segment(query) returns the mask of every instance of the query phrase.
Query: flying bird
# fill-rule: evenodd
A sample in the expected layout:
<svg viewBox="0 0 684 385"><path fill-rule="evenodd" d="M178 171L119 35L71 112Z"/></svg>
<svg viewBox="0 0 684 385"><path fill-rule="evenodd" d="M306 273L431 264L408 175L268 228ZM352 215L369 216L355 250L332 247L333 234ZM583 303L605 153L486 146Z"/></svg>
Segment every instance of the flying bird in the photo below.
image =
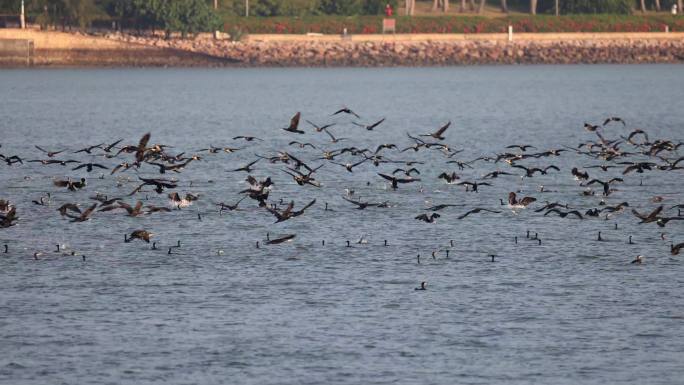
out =
<svg viewBox="0 0 684 385"><path fill-rule="evenodd" d="M358 119L362 118L361 117L353 111L350 109L346 107L344 107L333 113L331 116L337 115L341 113L349 114L354 116Z"/></svg>
<svg viewBox="0 0 684 385"><path fill-rule="evenodd" d="M501 213L501 211L494 210L483 208L478 208L480 207L473 209L459 216L457 219L463 219L468 216L472 214L476 214L485 211L483 212L497 213Z"/></svg>
<svg viewBox="0 0 684 385"><path fill-rule="evenodd" d="M318 125L308 120L305 120L307 123L314 127L314 128L316 132L320 132L327 128L331 127L335 125L335 123L328 124L324 125Z"/></svg>
<svg viewBox="0 0 684 385"><path fill-rule="evenodd" d="M448 129L451 124L451 121L448 121L448 122L433 133L423 134L419 136L427 137L431 137L434 138L438 140L445 140L445 137L443 136L444 132Z"/></svg>
<svg viewBox="0 0 684 385"><path fill-rule="evenodd" d="M387 180L391 182L391 185L392 189L397 189L399 183L406 184L406 183L410 183L422 180L418 178L396 178L396 177L380 173L378 173L378 175Z"/></svg>
<svg viewBox="0 0 684 385"><path fill-rule="evenodd" d="M623 126L626 126L626 124L624 120L619 117L610 117L604 120L606 121L603 122L603 126L606 126L608 123L613 122L618 122L622 123Z"/></svg>
<svg viewBox="0 0 684 385"><path fill-rule="evenodd" d="M508 202L510 207L515 208L524 208L526 207L537 200L536 198L527 196L517 201L517 197L515 192L510 192L508 198Z"/></svg>
<svg viewBox="0 0 684 385"><path fill-rule="evenodd" d="M575 210L567 212L564 212L558 209L554 208L549 210L543 215L546 216L551 213L557 213L561 218L565 218L569 215L575 215L578 219L583 219L583 217L579 211Z"/></svg>
<svg viewBox="0 0 684 385"><path fill-rule="evenodd" d="M50 158L54 157L54 156L59 154L65 151L66 150L56 151L49 151L44 149L37 145L34 146L34 147L43 152Z"/></svg>
<svg viewBox="0 0 684 385"><path fill-rule="evenodd" d="M144 241L148 243L150 242L150 238L155 234L153 234L145 230L135 230L126 238L125 236L125 242L128 243L136 239L138 239Z"/></svg>
<svg viewBox="0 0 684 385"><path fill-rule="evenodd" d="M365 128L366 130L371 131L385 121L385 118L382 118L382 119L376 122L369 125L366 125L355 122L352 122L354 125Z"/></svg>
<svg viewBox="0 0 684 385"><path fill-rule="evenodd" d="M427 223L434 223L437 217L438 218L441 216L437 213L433 213L429 215L425 214L423 214L419 215L414 218L415 219L423 221Z"/></svg>
<svg viewBox="0 0 684 385"><path fill-rule="evenodd" d="M108 170L109 168L100 164L94 163L83 163L73 168L72 171L78 170L85 167L87 172L92 172L94 168L98 168Z"/></svg>

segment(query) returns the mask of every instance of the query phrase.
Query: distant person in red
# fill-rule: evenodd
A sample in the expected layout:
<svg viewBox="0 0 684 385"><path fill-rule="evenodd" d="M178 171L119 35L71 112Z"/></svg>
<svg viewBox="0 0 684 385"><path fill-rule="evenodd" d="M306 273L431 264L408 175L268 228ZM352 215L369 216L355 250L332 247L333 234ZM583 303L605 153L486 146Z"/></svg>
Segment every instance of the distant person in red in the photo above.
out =
<svg viewBox="0 0 684 385"><path fill-rule="evenodd" d="M385 8L385 13L387 17L392 17L393 13L393 10L390 4L388 2Z"/></svg>

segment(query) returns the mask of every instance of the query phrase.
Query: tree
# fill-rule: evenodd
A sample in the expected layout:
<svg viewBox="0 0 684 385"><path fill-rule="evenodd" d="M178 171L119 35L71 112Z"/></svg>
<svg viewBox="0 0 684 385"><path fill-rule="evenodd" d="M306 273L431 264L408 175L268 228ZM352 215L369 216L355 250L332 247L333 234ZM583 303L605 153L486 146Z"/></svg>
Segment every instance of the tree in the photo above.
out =
<svg viewBox="0 0 684 385"><path fill-rule="evenodd" d="M446 13L447 11L448 13L449 5L449 0L433 0L432 11L434 12L441 8L441 11Z"/></svg>
<svg viewBox="0 0 684 385"><path fill-rule="evenodd" d="M405 13L406 15L411 16L414 14L415 8L415 0L405 0Z"/></svg>
<svg viewBox="0 0 684 385"><path fill-rule="evenodd" d="M530 14L535 15L536 15L537 7L537 0L530 0Z"/></svg>
<svg viewBox="0 0 684 385"><path fill-rule="evenodd" d="M483 13L486 1L487 0L480 0L480 2L478 8L478 14L479 14Z"/></svg>
<svg viewBox="0 0 684 385"><path fill-rule="evenodd" d="M90 26L93 20L104 15L104 13L94 4L93 0L64 0L66 13L69 19L76 22L79 28L84 29Z"/></svg>
<svg viewBox="0 0 684 385"><path fill-rule="evenodd" d="M67 26L77 26L82 29L88 28L94 19L106 16L105 12L101 8L96 5L94 0L36 0L27 3L27 7L30 12L39 14L37 20L41 27L46 27L49 25L56 25L60 24L64 30Z"/></svg>
<svg viewBox="0 0 684 385"><path fill-rule="evenodd" d="M398 4L397 0L363 0L362 5L360 9L360 13L370 15L374 15L383 14L385 10L386 5L389 4L393 10L396 10ZM297 0L300 2L303 0Z"/></svg>
<svg viewBox="0 0 684 385"><path fill-rule="evenodd" d="M640 10L643 14L644 12L645 14L646 10L645 0L640 0Z"/></svg>
<svg viewBox="0 0 684 385"><path fill-rule="evenodd" d="M361 4L359 0L320 0L320 9L323 13L327 14L350 15L355 15L361 13ZM265 0L258 0L263 1Z"/></svg>
<svg viewBox="0 0 684 385"><path fill-rule="evenodd" d="M500 4L502 12L506 13L510 12L508 10L507 4L507 1L505 0L501 0Z"/></svg>
<svg viewBox="0 0 684 385"><path fill-rule="evenodd" d="M20 8L21 0L0 0L0 13L13 13L11 14L17 13Z"/></svg>
<svg viewBox="0 0 684 385"><path fill-rule="evenodd" d="M655 9L658 13L659 12L661 11L661 7L660 0L654 0Z"/></svg>
<svg viewBox="0 0 684 385"><path fill-rule="evenodd" d="M147 22L151 25L158 27L164 30L168 39L172 32L180 32L183 37L199 32L212 31L219 29L221 23L218 17L204 0L133 0L133 5L136 13Z"/></svg>
<svg viewBox="0 0 684 385"><path fill-rule="evenodd" d="M565 0L559 3L560 9L560 13L569 14L597 13L624 14L630 14L635 4L636 4L634 0L604 0L600 1L590 0ZM549 8L549 2L543 2L540 4L547 6L547 11Z"/></svg>

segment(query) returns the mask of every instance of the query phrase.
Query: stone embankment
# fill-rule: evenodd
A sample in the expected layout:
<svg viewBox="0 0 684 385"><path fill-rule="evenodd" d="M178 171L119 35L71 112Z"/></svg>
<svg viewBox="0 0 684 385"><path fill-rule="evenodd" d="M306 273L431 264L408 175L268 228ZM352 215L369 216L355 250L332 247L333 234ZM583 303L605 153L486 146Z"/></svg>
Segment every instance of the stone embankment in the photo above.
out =
<svg viewBox="0 0 684 385"><path fill-rule="evenodd" d="M115 39L137 44L197 53L226 60L226 64L238 66L358 66L363 67L386 66L436 66L494 64L560 64L583 63L587 64L606 63L671 63L684 62L684 39L621 39L531 40L478 39L406 41L351 41L301 40L287 41L250 39L244 42L208 39L182 40L178 39L168 40L128 36L120 36Z"/></svg>

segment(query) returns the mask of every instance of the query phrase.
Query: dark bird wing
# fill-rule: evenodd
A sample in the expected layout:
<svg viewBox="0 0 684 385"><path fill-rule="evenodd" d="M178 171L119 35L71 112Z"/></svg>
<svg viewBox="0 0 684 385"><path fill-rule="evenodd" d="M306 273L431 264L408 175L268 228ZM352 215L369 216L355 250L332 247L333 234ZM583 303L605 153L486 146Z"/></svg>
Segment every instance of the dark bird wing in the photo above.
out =
<svg viewBox="0 0 684 385"><path fill-rule="evenodd" d="M296 236L296 234L291 234L279 238L267 241L266 244L278 244L294 239Z"/></svg>
<svg viewBox="0 0 684 385"><path fill-rule="evenodd" d="M384 122L386 118L382 118L382 119L376 122L369 126L366 126L366 129L371 130L372 130L379 125Z"/></svg>
<svg viewBox="0 0 684 385"><path fill-rule="evenodd" d="M110 152L113 147L120 143L123 139L121 139L114 142L103 149L106 152Z"/></svg>
<svg viewBox="0 0 684 385"><path fill-rule="evenodd" d="M290 124L288 128L288 130L293 131L297 130L299 123L301 114L302 113L298 112L291 118Z"/></svg>
<svg viewBox="0 0 684 385"><path fill-rule="evenodd" d="M254 186L258 185L258 181L253 177L254 176L248 175L246 179L246 180L250 185Z"/></svg>
<svg viewBox="0 0 684 385"><path fill-rule="evenodd" d="M546 216L549 214L553 212L553 213L562 214L562 212L558 209L553 208L549 210L543 215Z"/></svg>
<svg viewBox="0 0 684 385"><path fill-rule="evenodd" d="M356 163L352 164L351 168L352 167L353 168L359 165L360 165L368 160L368 158L365 158L360 161Z"/></svg>
<svg viewBox="0 0 684 385"><path fill-rule="evenodd" d="M568 215L573 214L571 215L576 215L579 219L583 219L583 217L579 211L575 210L571 211L570 211L566 214Z"/></svg>
<svg viewBox="0 0 684 385"><path fill-rule="evenodd" d="M145 183L142 184L135 188L132 192L127 195L130 196L131 196L142 190L142 188L147 184Z"/></svg>
<svg viewBox="0 0 684 385"><path fill-rule="evenodd" d="M35 149L36 148L41 151L47 154L50 153L50 152L44 149L37 145L35 145Z"/></svg>
<svg viewBox="0 0 684 385"><path fill-rule="evenodd" d="M421 180L420 178L395 178L396 182L399 183L410 183L418 181L422 181Z"/></svg>
<svg viewBox="0 0 684 385"><path fill-rule="evenodd" d="M661 205L648 215L649 218L653 218L657 216L662 211L664 206Z"/></svg>
<svg viewBox="0 0 684 385"><path fill-rule="evenodd" d="M377 174L386 180L394 182L396 179L395 177L380 173Z"/></svg>
<svg viewBox="0 0 684 385"><path fill-rule="evenodd" d="M645 215L640 213L635 209L633 209L631 210L634 215L640 219L645 220L649 217Z"/></svg>
<svg viewBox="0 0 684 385"><path fill-rule="evenodd" d="M533 197L524 197L521 201L520 199L520 204L523 204L521 205L526 206L536 201L537 199Z"/></svg>
<svg viewBox="0 0 684 385"><path fill-rule="evenodd" d="M298 211L302 213L306 210L312 206L316 203L316 199L314 199L311 201L305 206L301 209Z"/></svg>
<svg viewBox="0 0 684 385"><path fill-rule="evenodd" d="M129 214L133 213L133 206L132 208L129 204L122 202L117 202L120 208L122 208L126 210Z"/></svg>
<svg viewBox="0 0 684 385"><path fill-rule="evenodd" d="M84 211L78 219L74 219L74 221L85 221L93 212L97 206L97 203L94 204Z"/></svg>
<svg viewBox="0 0 684 385"><path fill-rule="evenodd" d="M462 216L457 217L459 220L464 218L470 215L471 214L480 212L480 209L476 208L476 209L471 210L461 215Z"/></svg>
<svg viewBox="0 0 684 385"><path fill-rule="evenodd" d="M443 133L450 127L451 123L451 121L448 121L445 125L439 128L434 134L434 136L442 136Z"/></svg>
<svg viewBox="0 0 684 385"><path fill-rule="evenodd" d="M143 161L144 157L145 150L151 136L151 133L147 133L141 138L137 147L136 154L136 161L139 163Z"/></svg>
<svg viewBox="0 0 684 385"><path fill-rule="evenodd" d="M345 197L343 197L341 198L357 206L362 209L368 207L376 206L376 204L365 203L352 200Z"/></svg>

